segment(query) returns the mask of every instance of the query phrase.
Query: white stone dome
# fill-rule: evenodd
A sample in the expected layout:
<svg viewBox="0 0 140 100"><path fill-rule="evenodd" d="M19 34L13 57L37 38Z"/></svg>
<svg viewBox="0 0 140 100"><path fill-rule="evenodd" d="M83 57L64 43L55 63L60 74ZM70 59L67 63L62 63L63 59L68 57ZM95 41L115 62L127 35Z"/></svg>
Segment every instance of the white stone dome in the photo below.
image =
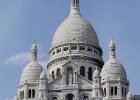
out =
<svg viewBox="0 0 140 100"><path fill-rule="evenodd" d="M27 83L25 82L30 82L39 80L40 76L41 72L42 74L43 68L39 63L37 59L37 53L38 51L37 46L34 42L31 49L32 53L32 58L30 63L25 67L21 76L20 84Z"/></svg>
<svg viewBox="0 0 140 100"><path fill-rule="evenodd" d="M84 43L91 44L95 46L99 47L99 43L96 32L94 30L91 24L80 15L79 8L79 3L72 5L71 10L71 12L68 18L63 21L58 28L54 35L53 42L52 41L52 46L55 46L66 43Z"/></svg>
<svg viewBox="0 0 140 100"><path fill-rule="evenodd" d="M120 78L125 80L126 82L127 78L126 72L123 66L118 60L114 59L113 59L111 60L110 60L106 63L105 64L102 69L101 74L102 79L104 80L108 79L115 80L119 80Z"/></svg>
<svg viewBox="0 0 140 100"><path fill-rule="evenodd" d="M27 65L23 71L21 78L21 84L25 82L35 81L39 80L40 76L41 72L42 74L43 68L37 61L33 61L31 62Z"/></svg>
<svg viewBox="0 0 140 100"><path fill-rule="evenodd" d="M115 44L112 39L109 46L110 50L110 58L105 64L102 69L101 73L102 81L106 81L107 79L112 80L120 80L120 79L124 81L127 81L127 77L126 72L123 66L116 58L115 50L116 48Z"/></svg>

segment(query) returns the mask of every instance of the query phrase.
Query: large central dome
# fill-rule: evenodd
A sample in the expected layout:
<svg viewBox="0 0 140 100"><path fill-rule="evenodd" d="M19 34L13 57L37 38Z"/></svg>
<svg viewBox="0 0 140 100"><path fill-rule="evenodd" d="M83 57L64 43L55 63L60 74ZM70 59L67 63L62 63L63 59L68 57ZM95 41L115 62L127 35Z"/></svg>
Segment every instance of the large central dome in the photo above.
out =
<svg viewBox="0 0 140 100"><path fill-rule="evenodd" d="M79 5L77 2L77 6L76 4L74 7L72 3L71 12L68 18L61 23L56 32L53 39L52 46L56 46L64 43L84 43L93 45L99 47L99 43L96 33L90 23L81 16L79 10Z"/></svg>

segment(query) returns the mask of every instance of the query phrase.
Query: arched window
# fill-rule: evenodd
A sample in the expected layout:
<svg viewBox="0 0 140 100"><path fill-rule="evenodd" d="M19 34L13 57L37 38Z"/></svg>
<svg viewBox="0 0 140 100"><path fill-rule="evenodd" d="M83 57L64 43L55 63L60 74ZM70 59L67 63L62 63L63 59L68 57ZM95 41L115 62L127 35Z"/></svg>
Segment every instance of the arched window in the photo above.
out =
<svg viewBox="0 0 140 100"><path fill-rule="evenodd" d="M57 97L53 97L52 100L58 100Z"/></svg>
<svg viewBox="0 0 140 100"><path fill-rule="evenodd" d="M57 77L61 76L61 70L59 69L57 69Z"/></svg>
<svg viewBox="0 0 140 100"><path fill-rule="evenodd" d="M83 99L84 100L89 100L89 97L88 96L84 96Z"/></svg>
<svg viewBox="0 0 140 100"><path fill-rule="evenodd" d="M124 93L126 97L127 95L127 89L125 87Z"/></svg>
<svg viewBox="0 0 140 100"><path fill-rule="evenodd" d="M106 96L106 88L104 88L104 96Z"/></svg>
<svg viewBox="0 0 140 100"><path fill-rule="evenodd" d="M73 84L73 68L72 67L68 67L67 70L67 85L72 84Z"/></svg>
<svg viewBox="0 0 140 100"><path fill-rule="evenodd" d="M74 95L73 94L69 94L66 96L66 100L74 100Z"/></svg>
<svg viewBox="0 0 140 100"><path fill-rule="evenodd" d="M31 98L31 89L29 89L28 92L28 98Z"/></svg>
<svg viewBox="0 0 140 100"><path fill-rule="evenodd" d="M63 50L63 51L67 51L68 49L68 47L64 47Z"/></svg>
<svg viewBox="0 0 140 100"><path fill-rule="evenodd" d="M80 46L79 49L80 50L85 50L85 47L84 46Z"/></svg>
<svg viewBox="0 0 140 100"><path fill-rule="evenodd" d="M92 69L93 68L89 67L88 72L88 78L91 82L92 80Z"/></svg>
<svg viewBox="0 0 140 100"><path fill-rule="evenodd" d="M111 96L113 96L113 87L111 87Z"/></svg>
<svg viewBox="0 0 140 100"><path fill-rule="evenodd" d="M52 80L56 79L55 78L55 75L53 70L52 72Z"/></svg>
<svg viewBox="0 0 140 100"><path fill-rule="evenodd" d="M80 68L80 75L84 77L85 77L85 68L86 67L82 66Z"/></svg>
<svg viewBox="0 0 140 100"><path fill-rule="evenodd" d="M124 96L124 88L122 86L122 96Z"/></svg>
<svg viewBox="0 0 140 100"><path fill-rule="evenodd" d="M88 47L87 50L88 51L92 52L92 48L90 47Z"/></svg>
<svg viewBox="0 0 140 100"><path fill-rule="evenodd" d="M98 97L98 92L96 92L96 97Z"/></svg>
<svg viewBox="0 0 140 100"><path fill-rule="evenodd" d="M115 86L115 95L117 95L117 86Z"/></svg>
<svg viewBox="0 0 140 100"><path fill-rule="evenodd" d="M43 94L42 93L42 98L44 98Z"/></svg>
<svg viewBox="0 0 140 100"><path fill-rule="evenodd" d="M60 53L61 51L60 47L58 50L57 48L57 53Z"/></svg>
<svg viewBox="0 0 140 100"><path fill-rule="evenodd" d="M77 50L77 46L71 46L71 50Z"/></svg>
<svg viewBox="0 0 140 100"><path fill-rule="evenodd" d="M32 92L32 98L35 98L35 89L33 89Z"/></svg>

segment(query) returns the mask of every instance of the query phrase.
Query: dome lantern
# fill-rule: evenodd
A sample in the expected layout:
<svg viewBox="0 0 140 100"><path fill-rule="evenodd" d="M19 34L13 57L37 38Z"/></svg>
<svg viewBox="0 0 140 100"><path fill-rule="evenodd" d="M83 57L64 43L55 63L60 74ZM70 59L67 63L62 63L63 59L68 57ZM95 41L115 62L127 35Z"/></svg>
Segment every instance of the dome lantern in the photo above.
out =
<svg viewBox="0 0 140 100"><path fill-rule="evenodd" d="M116 52L116 47L114 42L113 39L112 39L109 45L110 51L110 59L116 59L116 55L115 50Z"/></svg>
<svg viewBox="0 0 140 100"><path fill-rule="evenodd" d="M31 49L32 53L32 57L31 61L37 61L37 56L38 50L35 40L34 42Z"/></svg>
<svg viewBox="0 0 140 100"><path fill-rule="evenodd" d="M79 15L80 13L79 4L79 0L71 0L71 11L70 15L75 15L73 14Z"/></svg>

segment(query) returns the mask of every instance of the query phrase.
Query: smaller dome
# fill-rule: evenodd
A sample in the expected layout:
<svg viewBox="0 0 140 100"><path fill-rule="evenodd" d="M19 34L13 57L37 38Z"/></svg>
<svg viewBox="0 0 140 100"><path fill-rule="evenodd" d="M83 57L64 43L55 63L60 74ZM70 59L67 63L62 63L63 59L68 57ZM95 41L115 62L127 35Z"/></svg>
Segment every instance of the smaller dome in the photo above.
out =
<svg viewBox="0 0 140 100"><path fill-rule="evenodd" d="M118 60L114 59L111 60L107 61L109 62L106 62L102 69L101 74L102 79L108 79L115 80L116 79L117 80L121 78L127 80L127 77L126 72L123 66Z"/></svg>
<svg viewBox="0 0 140 100"><path fill-rule="evenodd" d="M47 79L47 76L45 70L43 70L40 76L40 79Z"/></svg>
<svg viewBox="0 0 140 100"><path fill-rule="evenodd" d="M111 39L110 45L109 43L110 51L110 58L105 64L102 69L101 73L102 81L105 81L109 79L110 80L120 80L120 79L126 82L127 82L127 77L126 72L123 66L116 58L115 49L116 49L115 44Z"/></svg>
<svg viewBox="0 0 140 100"><path fill-rule="evenodd" d="M128 92L127 97L127 99L133 99L132 93L130 92Z"/></svg>
<svg viewBox="0 0 140 100"><path fill-rule="evenodd" d="M42 73L43 69L43 68L39 63L37 59L37 45L34 43L31 48L32 54L31 62L25 67L21 76L20 84L22 84L26 82L30 82L39 80L40 74Z"/></svg>
<svg viewBox="0 0 140 100"><path fill-rule="evenodd" d="M21 78L21 84L27 81L27 82L30 81L35 81L39 80L40 75L43 70L43 68L37 61L33 61L31 62L27 65L23 71Z"/></svg>
<svg viewBox="0 0 140 100"><path fill-rule="evenodd" d="M99 78L100 77L100 73L97 67L96 66L96 70L94 72L93 77L95 78Z"/></svg>

